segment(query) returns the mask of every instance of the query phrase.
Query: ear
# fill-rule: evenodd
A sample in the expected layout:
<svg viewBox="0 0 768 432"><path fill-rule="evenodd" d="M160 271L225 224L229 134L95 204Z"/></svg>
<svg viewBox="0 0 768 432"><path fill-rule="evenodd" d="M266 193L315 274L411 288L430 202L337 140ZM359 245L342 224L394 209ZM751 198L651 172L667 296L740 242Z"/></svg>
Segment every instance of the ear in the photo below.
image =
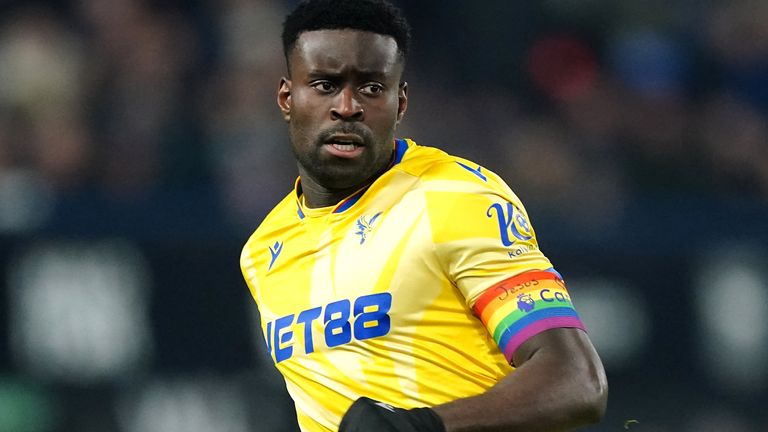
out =
<svg viewBox="0 0 768 432"><path fill-rule="evenodd" d="M408 103L407 95L408 89L408 84L404 81L399 85L398 96L398 102L397 121L398 125L404 116L407 109Z"/></svg>
<svg viewBox="0 0 768 432"><path fill-rule="evenodd" d="M291 108L291 89L292 83L287 77L283 77L280 81L277 93L277 103L283 115L285 121L288 122L290 121Z"/></svg>

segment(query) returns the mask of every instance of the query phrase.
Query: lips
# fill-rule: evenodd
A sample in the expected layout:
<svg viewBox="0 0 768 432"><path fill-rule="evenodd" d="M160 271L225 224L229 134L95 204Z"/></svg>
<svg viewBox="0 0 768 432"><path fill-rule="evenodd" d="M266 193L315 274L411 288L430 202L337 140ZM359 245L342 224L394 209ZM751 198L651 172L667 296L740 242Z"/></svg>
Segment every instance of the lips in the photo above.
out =
<svg viewBox="0 0 768 432"><path fill-rule="evenodd" d="M348 158L354 157L362 153L364 145L364 140L359 135L353 134L334 134L324 141L324 145L329 152L337 157Z"/></svg>
<svg viewBox="0 0 768 432"><path fill-rule="evenodd" d="M330 144L355 145L364 145L364 140L360 135L347 133L337 133L332 135L325 140L325 143Z"/></svg>
<svg viewBox="0 0 768 432"><path fill-rule="evenodd" d="M347 144L343 143L331 143L330 145L334 148L339 151L345 152L349 152L354 151L357 146L356 145L351 143Z"/></svg>

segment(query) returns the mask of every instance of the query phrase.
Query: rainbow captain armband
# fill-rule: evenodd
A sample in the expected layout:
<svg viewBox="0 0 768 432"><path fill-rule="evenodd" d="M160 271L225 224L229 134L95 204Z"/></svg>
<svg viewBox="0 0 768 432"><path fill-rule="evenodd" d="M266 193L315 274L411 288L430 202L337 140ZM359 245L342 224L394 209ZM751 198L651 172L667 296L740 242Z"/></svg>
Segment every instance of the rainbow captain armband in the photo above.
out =
<svg viewBox="0 0 768 432"><path fill-rule="evenodd" d="M528 271L503 281L485 290L474 304L473 310L489 330L508 362L512 363L512 357L516 349L532 336L549 329L568 327L586 330L574 309L563 280L553 268L545 271Z"/></svg>

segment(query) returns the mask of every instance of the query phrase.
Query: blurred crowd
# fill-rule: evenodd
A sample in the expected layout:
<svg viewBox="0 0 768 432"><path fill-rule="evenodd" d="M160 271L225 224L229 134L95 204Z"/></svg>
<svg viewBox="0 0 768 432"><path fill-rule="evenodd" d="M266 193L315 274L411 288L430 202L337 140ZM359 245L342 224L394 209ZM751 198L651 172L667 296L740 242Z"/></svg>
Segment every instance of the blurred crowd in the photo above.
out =
<svg viewBox="0 0 768 432"><path fill-rule="evenodd" d="M768 200L768 3L760 0L647 2L550 0L533 5L520 2L461 3L462 13L440 1L401 2L413 24L416 49L409 62L411 109L399 134L474 159L503 175L529 205L542 210L569 208L578 216L610 222L630 199L686 193L713 199ZM283 15L295 2L275 0L236 0L181 2L138 0L74 0L2 3L0 25L0 230L12 231L46 226L46 215L63 197L100 195L128 203L158 191L180 191L211 187L221 200L224 216L236 226L251 227L291 186L295 174L284 127L274 103L274 91L285 68L279 39Z"/></svg>
<svg viewBox="0 0 768 432"><path fill-rule="evenodd" d="M160 190L181 191L215 185L234 216L258 214L261 197L273 190L285 191L293 176L287 151L273 151L284 146L283 127L274 109L272 94L283 68L279 36L283 10L281 3L236 0L206 4L159 4L130 0L85 0L54 4L43 2L5 6L0 27L0 190L7 208L13 198L16 210L5 208L7 222L29 223L28 215L39 214L41 200L55 206L58 197L107 195L117 202L131 202ZM264 173L285 168L286 175L269 176Z"/></svg>

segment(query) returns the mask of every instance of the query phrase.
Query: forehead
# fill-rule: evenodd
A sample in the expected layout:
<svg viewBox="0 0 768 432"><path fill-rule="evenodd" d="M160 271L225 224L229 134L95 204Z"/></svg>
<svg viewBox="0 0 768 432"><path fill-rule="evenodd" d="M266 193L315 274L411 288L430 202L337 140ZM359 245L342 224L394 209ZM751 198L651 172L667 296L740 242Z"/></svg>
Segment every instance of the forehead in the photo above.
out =
<svg viewBox="0 0 768 432"><path fill-rule="evenodd" d="M375 33L355 30L343 29L339 30L323 30L307 31L300 34L290 55L291 70L304 69L308 71L319 70L340 72L347 69L368 72L387 74L398 72L401 60L396 41L392 37Z"/></svg>

